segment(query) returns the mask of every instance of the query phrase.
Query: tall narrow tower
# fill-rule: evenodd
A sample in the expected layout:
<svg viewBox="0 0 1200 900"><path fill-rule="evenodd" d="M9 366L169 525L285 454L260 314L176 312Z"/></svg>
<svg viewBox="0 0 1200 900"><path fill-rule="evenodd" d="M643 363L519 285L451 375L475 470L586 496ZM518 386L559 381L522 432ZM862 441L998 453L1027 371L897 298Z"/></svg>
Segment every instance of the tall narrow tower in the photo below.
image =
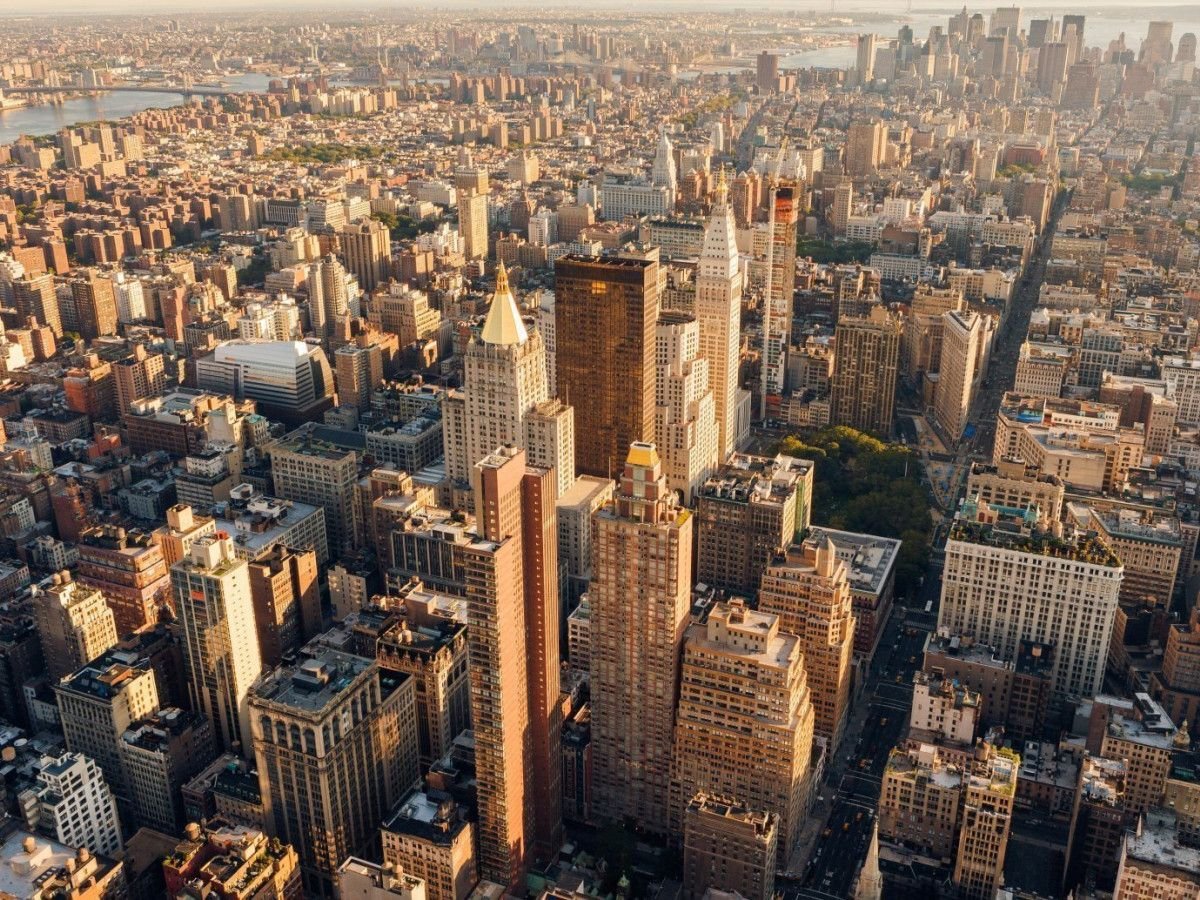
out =
<svg viewBox="0 0 1200 900"><path fill-rule="evenodd" d="M677 171L672 146L665 132L663 132L660 137L652 167L652 181L655 186L668 188L670 193L668 205L673 210L677 193Z"/></svg>
<svg viewBox="0 0 1200 900"><path fill-rule="evenodd" d="M695 313L700 326L700 354L708 361L710 386L713 392L718 432L718 455L722 463L736 448L738 379L740 356L740 324L742 293L742 280L735 238L734 219L728 200L728 188L724 169L720 172L713 212L706 227L696 281Z"/></svg>
<svg viewBox="0 0 1200 900"><path fill-rule="evenodd" d="M649 831L664 834L669 830L669 789L680 653L689 614L692 554L692 518L668 490L655 445L637 442L630 446L615 501L594 515L594 575L590 589L592 650L590 659L594 811L604 821L634 820Z"/></svg>
<svg viewBox="0 0 1200 900"><path fill-rule="evenodd" d="M193 541L189 556L171 567L171 579L183 634L184 661L192 707L209 717L224 748L248 755L252 753L249 704L250 689L262 669L247 562L238 558L228 532L219 531Z"/></svg>

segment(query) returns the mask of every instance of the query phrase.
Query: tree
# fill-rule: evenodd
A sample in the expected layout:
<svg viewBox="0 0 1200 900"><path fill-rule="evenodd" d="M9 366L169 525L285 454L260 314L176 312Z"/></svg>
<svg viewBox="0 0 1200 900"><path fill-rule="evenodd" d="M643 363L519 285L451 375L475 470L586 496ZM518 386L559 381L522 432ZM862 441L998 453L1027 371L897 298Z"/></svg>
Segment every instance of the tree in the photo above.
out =
<svg viewBox="0 0 1200 900"><path fill-rule="evenodd" d="M897 592L902 595L915 588L928 563L933 527L929 498L920 482L920 458L905 446L883 441L846 426L830 426L807 437L789 436L778 443L776 452L812 460L815 464L813 508L814 524L902 540L896 571Z"/></svg>

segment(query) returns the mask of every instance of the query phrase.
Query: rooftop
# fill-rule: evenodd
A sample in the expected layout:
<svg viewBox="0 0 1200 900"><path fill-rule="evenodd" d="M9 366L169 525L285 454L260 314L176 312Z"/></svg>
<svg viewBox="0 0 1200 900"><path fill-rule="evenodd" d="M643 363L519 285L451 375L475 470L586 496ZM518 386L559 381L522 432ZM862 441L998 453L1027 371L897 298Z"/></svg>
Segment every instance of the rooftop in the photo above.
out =
<svg viewBox="0 0 1200 900"><path fill-rule="evenodd" d="M814 526L808 534L816 540L828 539L834 544L838 558L846 562L848 575L852 590L865 593L877 594L881 592L895 567L901 547L901 540L872 535L849 532Z"/></svg>
<svg viewBox="0 0 1200 900"><path fill-rule="evenodd" d="M253 698L275 705L287 707L303 714L319 714L336 701L339 695L361 678L378 668L374 660L324 648L318 655L292 666L280 667L257 684L253 691Z"/></svg>

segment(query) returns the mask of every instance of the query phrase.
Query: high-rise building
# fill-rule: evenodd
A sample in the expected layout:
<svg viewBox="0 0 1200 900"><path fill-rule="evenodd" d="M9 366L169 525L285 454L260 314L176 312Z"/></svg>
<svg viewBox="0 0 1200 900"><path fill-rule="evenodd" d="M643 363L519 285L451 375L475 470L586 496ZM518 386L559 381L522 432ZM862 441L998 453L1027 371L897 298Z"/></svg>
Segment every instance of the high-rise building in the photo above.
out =
<svg viewBox="0 0 1200 900"><path fill-rule="evenodd" d="M268 668L280 665L285 654L299 650L302 644L321 631L322 617L316 553L312 550L291 549L280 545L275 546L249 563L248 574L262 665Z"/></svg>
<svg viewBox="0 0 1200 900"><path fill-rule="evenodd" d="M94 760L80 753L65 753L58 757L44 756L38 764L36 785L19 792L17 799L27 827L45 832L52 838L70 846L84 847L95 853L113 858L121 852L123 845L116 800L100 769Z"/></svg>
<svg viewBox="0 0 1200 900"><path fill-rule="evenodd" d="M653 441L655 417L655 330L659 309L658 263L652 260L568 255L556 260L556 353L558 389L563 400L575 408L576 470L582 474L612 477L625 459L630 443Z"/></svg>
<svg viewBox="0 0 1200 900"><path fill-rule="evenodd" d="M117 303L113 283L110 279L100 276L96 271L88 270L82 274L72 277L69 283L81 336L90 341L102 336L116 334L118 325Z"/></svg>
<svg viewBox="0 0 1200 900"><path fill-rule="evenodd" d="M1126 763L1122 760L1085 755L1081 762L1072 810L1064 885L1069 891L1086 881L1101 890L1111 891L1115 884L1124 833L1136 824L1136 813L1128 809L1125 802Z"/></svg>
<svg viewBox="0 0 1200 900"><path fill-rule="evenodd" d="M1158 807L1138 819L1136 829L1125 833L1120 855L1116 887L1113 896L1119 900L1139 900L1150 896L1186 900L1200 893L1200 849L1186 844L1178 826L1178 817L1175 811Z"/></svg>
<svg viewBox="0 0 1200 900"><path fill-rule="evenodd" d="M346 270L337 258L330 254L307 266L307 279L309 323L313 332L319 337L332 335L349 313L349 301Z"/></svg>
<svg viewBox="0 0 1200 900"><path fill-rule="evenodd" d="M115 382L117 414L122 417L129 413L130 403L148 397L156 397L165 393L167 384L163 354L157 352L153 353L147 351L144 345L136 344L131 356L117 361L112 366Z"/></svg>
<svg viewBox="0 0 1200 900"><path fill-rule="evenodd" d="M475 850L475 827L455 801L443 792L432 792L418 785L408 793L382 827L383 857L385 864L400 864L405 871L425 880L428 900L467 900L479 880L478 865Z"/></svg>
<svg viewBox="0 0 1200 900"><path fill-rule="evenodd" d="M498 447L525 444L525 418L539 405L549 399L542 338L536 330L531 333L527 330L508 284L506 271L502 263L496 271L496 289L480 335L471 340L464 354L464 387L461 413L466 441L459 440L451 427L443 430L447 476L462 487L470 482L474 465ZM452 396L446 403L451 406L458 402Z"/></svg>
<svg viewBox="0 0 1200 900"><path fill-rule="evenodd" d="M380 669L375 661L329 649L296 665L278 669L257 683L250 696L254 751L266 814L274 835L298 849L305 897L334 898L337 869L347 856L373 854L380 823L407 786L418 778L415 679Z"/></svg>
<svg viewBox="0 0 1200 900"><path fill-rule="evenodd" d="M772 92L778 89L779 73L779 56L764 49L756 59L756 85L760 93Z"/></svg>
<svg viewBox="0 0 1200 900"><path fill-rule="evenodd" d="M975 761L964 776L962 810L959 828L958 844L952 879L964 900L991 900L1003 882L1004 866L1021 759L1010 751L999 750L983 761Z"/></svg>
<svg viewBox="0 0 1200 900"><path fill-rule="evenodd" d="M953 442L957 442L965 429L976 392L986 372L994 330L993 319L968 310L943 313L944 321L939 373L934 395L934 419L946 437Z"/></svg>
<svg viewBox="0 0 1200 900"><path fill-rule="evenodd" d="M184 663L192 709L203 713L213 724L220 747L247 755L251 752L249 696L251 686L261 673L262 665L247 563L236 556L230 535L220 531L193 541L189 556L171 567L171 580L183 637Z"/></svg>
<svg viewBox="0 0 1200 900"><path fill-rule="evenodd" d="M781 631L799 636L815 715L814 732L827 740L830 754L836 752L845 728L849 710L851 671L855 625L847 569L829 538L792 545L768 566L762 578L759 599L759 611L779 616Z"/></svg>
<svg viewBox="0 0 1200 900"><path fill-rule="evenodd" d="M845 173L855 178L867 177L875 173L884 162L887 143L887 128L881 121L874 121L853 123L848 127L844 156Z"/></svg>
<svg viewBox="0 0 1200 900"><path fill-rule="evenodd" d="M101 591L112 609L118 634L124 635L158 621L160 610L170 591L167 567L160 548L147 532L104 525L85 529L80 537L78 575L83 584Z"/></svg>
<svg viewBox="0 0 1200 900"><path fill-rule="evenodd" d="M796 235L799 213L799 188L792 184L784 184L777 187L774 194L774 233L769 237L774 245L771 250L769 347L767 355L770 368L768 390L774 393L781 393L786 382L786 352L791 343L794 314L795 268L797 239Z"/></svg>
<svg viewBox="0 0 1200 900"><path fill-rule="evenodd" d="M729 203L725 172L721 169L712 214L706 226L696 277L695 314L700 326L700 355L707 361L718 429L718 462L724 462L736 449L740 354L742 281L735 237L735 222Z"/></svg>
<svg viewBox="0 0 1200 900"><path fill-rule="evenodd" d="M381 386L384 376L384 362L382 348L370 332L360 332L353 341L338 348L334 354L334 369L339 405L353 408L358 415L369 410L373 392Z"/></svg>
<svg viewBox="0 0 1200 900"><path fill-rule="evenodd" d="M575 483L575 446L574 409L558 399L551 399L538 404L524 418L524 447L529 465L555 470L558 497L566 494Z"/></svg>
<svg viewBox="0 0 1200 900"><path fill-rule="evenodd" d="M198 538L213 533L216 529L215 520L210 516L195 514L192 507L185 504L176 504L166 510L166 524L153 531L153 538L160 548L166 565L171 566L190 555L191 543Z"/></svg>
<svg viewBox="0 0 1200 900"><path fill-rule="evenodd" d="M337 877L337 895L346 900L425 900L427 893L425 881L417 876L407 872L398 864L382 865L351 856L339 866Z"/></svg>
<svg viewBox="0 0 1200 900"><path fill-rule="evenodd" d="M778 616L747 609L743 600L717 603L704 624L691 625L686 634L680 680L671 786L673 832L686 831L686 816L691 799L699 792L737 798L750 809L767 812L778 819L780 850L787 856L798 837L810 787L808 779L813 736L813 711L799 638L780 632Z"/></svg>
<svg viewBox="0 0 1200 900"><path fill-rule="evenodd" d="M683 838L684 900L700 900L713 894L729 896L735 894L748 900L771 900L774 895L775 872L778 854L778 818L774 813L756 810L740 801L730 800L700 792L690 800L684 815Z"/></svg>
<svg viewBox="0 0 1200 900"><path fill-rule="evenodd" d="M177 833L183 824L182 786L210 764L216 755L212 723L202 715L190 711L168 707L134 724L121 735L120 750L124 772L129 784L135 820L139 827L152 828L170 834Z"/></svg>
<svg viewBox="0 0 1200 900"><path fill-rule="evenodd" d="M73 581L69 571L65 570L52 576L50 587L34 594L35 617L45 659L46 673L53 683L95 659L118 642L118 637L113 613L100 591Z"/></svg>
<svg viewBox="0 0 1200 900"><path fill-rule="evenodd" d="M1171 624L1168 632L1161 671L1151 674L1151 692L1155 699L1161 703L1172 720L1181 724L1188 723L1193 733L1200 733L1200 603L1193 606L1188 622Z"/></svg>
<svg viewBox="0 0 1200 900"><path fill-rule="evenodd" d="M459 189L457 193L458 227L463 246L463 254L469 260L486 258L488 254L488 195L471 189Z"/></svg>
<svg viewBox="0 0 1200 900"><path fill-rule="evenodd" d="M699 582L732 595L753 597L757 594L762 573L780 548L788 546L809 528L814 481L814 465L809 461L781 455L773 459L735 453L702 488L696 502L697 538L696 578Z"/></svg>
<svg viewBox="0 0 1200 900"><path fill-rule="evenodd" d="M651 179L653 186L666 189L668 193L666 202L669 210L674 208L677 194L677 170L673 148L664 130L661 134L652 165Z"/></svg>
<svg viewBox="0 0 1200 900"><path fill-rule="evenodd" d="M369 292L389 279L391 267L391 241L388 229L381 223L370 218L357 223L344 225L338 235L346 267L357 279L362 290Z"/></svg>
<svg viewBox="0 0 1200 900"><path fill-rule="evenodd" d="M516 884L536 852L546 859L553 852L562 826L558 742L560 730L558 644L557 535L554 515L555 481L547 470L526 469L524 451L510 448L495 451L475 465L474 473L479 540L464 549L471 688L471 721L475 737L478 790L480 867L484 876L505 884Z"/></svg>
<svg viewBox="0 0 1200 900"><path fill-rule="evenodd" d="M891 432L899 357L901 326L898 320L881 306L873 306L868 317L842 317L836 326L834 372L831 387L831 422L884 436Z"/></svg>
<svg viewBox="0 0 1200 900"><path fill-rule="evenodd" d="M856 65L858 85L869 85L874 79L874 70L876 53L877 39L875 33L859 34L857 40Z"/></svg>
<svg viewBox="0 0 1200 900"><path fill-rule="evenodd" d="M709 384L708 360L699 356L700 328L695 318L685 313L669 311L661 314L656 329L656 415L655 430L669 490L678 491L685 504L690 506L704 483L715 470L718 463L718 434L713 397Z"/></svg>
<svg viewBox="0 0 1200 900"><path fill-rule="evenodd" d="M103 658L54 684L63 732L68 749L94 759L104 773L105 779L118 797L129 801L131 794L120 751L121 737L131 724L155 712L159 707L159 694L154 671L148 667L136 667Z"/></svg>
<svg viewBox="0 0 1200 900"><path fill-rule="evenodd" d="M1045 528L1033 507L1019 514L968 498L956 517L947 542L938 625L953 634L971 635L975 640L994 647L1004 658L1014 658L1021 640L1051 644L1054 649L1053 689L1057 692L1091 697L1101 690L1123 571L1117 556L1096 536L1085 534L1058 534Z"/></svg>
<svg viewBox="0 0 1200 900"><path fill-rule="evenodd" d="M358 462L356 453L321 438L314 427L309 424L286 436L271 449L271 470L276 492L280 498L318 506L324 510L329 550L335 558L360 546L362 532L361 509L355 495L358 478Z"/></svg>
<svg viewBox="0 0 1200 900"><path fill-rule="evenodd" d="M35 275L27 275L12 282L13 303L21 320L25 321L31 317L51 329L56 338L62 338L63 330L58 299L55 289L54 278L49 272Z"/></svg>
<svg viewBox="0 0 1200 900"><path fill-rule="evenodd" d="M603 822L632 818L649 831L665 835L669 827L669 788L680 652L691 602L692 518L668 490L657 451L653 444L633 443L629 449L615 501L594 516L594 570L589 592L591 608L591 680L594 813Z"/></svg>

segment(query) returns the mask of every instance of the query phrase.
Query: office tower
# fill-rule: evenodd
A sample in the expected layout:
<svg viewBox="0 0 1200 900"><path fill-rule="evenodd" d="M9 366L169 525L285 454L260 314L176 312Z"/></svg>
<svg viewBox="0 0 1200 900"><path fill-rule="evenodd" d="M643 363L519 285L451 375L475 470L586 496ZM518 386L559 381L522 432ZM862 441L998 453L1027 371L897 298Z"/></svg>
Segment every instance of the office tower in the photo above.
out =
<svg viewBox="0 0 1200 900"><path fill-rule="evenodd" d="M45 670L51 681L57 681L95 659L117 643L118 637L113 613L101 592L73 581L69 570L52 575L50 587L34 594L35 617L45 660Z"/></svg>
<svg viewBox="0 0 1200 900"><path fill-rule="evenodd" d="M1142 44L1139 55L1139 60L1151 64L1166 63L1171 61L1173 53L1172 37L1173 33L1173 23L1169 21L1151 21L1148 25L1147 35Z"/></svg>
<svg viewBox="0 0 1200 900"><path fill-rule="evenodd" d="M1037 80L1038 88L1045 93L1052 96L1055 88L1063 85L1066 79L1069 64L1070 46L1064 42L1048 42L1040 48L1038 55Z"/></svg>
<svg viewBox="0 0 1200 900"><path fill-rule="evenodd" d="M184 638L184 661L192 709L203 713L212 722L221 748L250 755L249 689L262 670L247 563L237 558L229 533L220 531L193 541L189 556L170 568L175 597L175 605Z"/></svg>
<svg viewBox="0 0 1200 900"><path fill-rule="evenodd" d="M566 576L566 597L569 607L585 592L593 571L593 548L591 523L593 514L609 502L613 495L613 483L610 479L591 476L580 476L565 494L560 494L556 506L558 525L558 557Z"/></svg>
<svg viewBox="0 0 1200 900"><path fill-rule="evenodd" d="M1181 35L1176 52L1176 62L1196 62L1197 39L1195 33L1188 32ZM1079 33L1082 34L1082 26ZM1069 16L1065 18L1075 18Z"/></svg>
<svg viewBox="0 0 1200 900"><path fill-rule="evenodd" d="M1088 697L1100 692L1123 572L1118 559L1097 536L1065 533L1061 538L1046 528L1032 509L1018 513L967 498L956 517L947 542L938 626L994 647L1002 656L1012 659L1021 640L1051 644L1054 648L1053 690Z"/></svg>
<svg viewBox="0 0 1200 900"><path fill-rule="evenodd" d="M989 24L988 35L1003 33L1015 39L1019 33L1020 27L1021 8L1015 5L1008 7L997 7L992 14Z"/></svg>
<svg viewBox="0 0 1200 900"><path fill-rule="evenodd" d="M394 814L384 822L381 830L384 865L401 865L404 870L425 881L429 900L467 900L479 880L475 843L475 827L456 802L442 791L432 792L418 785L403 798Z"/></svg>
<svg viewBox="0 0 1200 900"><path fill-rule="evenodd" d="M854 187L852 181L846 180L837 185L834 191L834 197L832 202L830 219L835 235L845 235L850 216L852 212L854 196Z"/></svg>
<svg viewBox="0 0 1200 900"><path fill-rule="evenodd" d="M799 637L815 715L814 732L827 740L830 755L837 751L847 721L855 624L846 564L838 557L834 544L826 537L792 545L767 568L762 578L759 599L759 611L779 616L781 630Z"/></svg>
<svg viewBox="0 0 1200 900"><path fill-rule="evenodd" d="M677 172L673 148L665 132L660 133L660 138L652 164L652 171L651 175L652 183L655 187L664 188L669 192L667 201L668 209L674 208L677 191Z"/></svg>
<svg viewBox="0 0 1200 900"><path fill-rule="evenodd" d="M382 331L396 335L401 348L436 337L442 320L441 311L429 306L429 298L427 294L396 282L390 282L385 290L379 290L369 300L368 320Z"/></svg>
<svg viewBox="0 0 1200 900"><path fill-rule="evenodd" d="M496 289L483 327L478 337L471 340L464 354L464 382L465 404L462 412L466 441L458 441L449 430L443 432L447 474L451 480L460 484L469 483L474 465L498 447L525 444L525 419L535 407L549 399L542 338L536 330L530 333L526 328L508 283L506 269L501 263L496 272Z"/></svg>
<svg viewBox="0 0 1200 900"><path fill-rule="evenodd" d="M774 245L771 251L770 295L770 334L772 345L768 355L771 369L769 390L777 393L783 390L786 377L786 353L791 341L794 313L796 234L799 213L798 188L791 185L780 185L774 193L774 233L772 237ZM774 349L777 345L780 349L777 354Z"/></svg>
<svg viewBox="0 0 1200 900"><path fill-rule="evenodd" d="M145 398L159 396L166 392L167 384L163 354L148 352L143 344L138 344L134 346L132 355L112 363L112 370L115 380L117 414L122 417L129 413L131 402Z"/></svg>
<svg viewBox="0 0 1200 900"><path fill-rule="evenodd" d="M35 785L20 791L16 799L28 828L42 831L52 838L70 846L84 847L92 852L110 857L118 855L123 846L116 800L99 767L93 759L79 753L65 753L58 757L46 756L39 760Z"/></svg>
<svg viewBox="0 0 1200 900"><path fill-rule="evenodd" d="M852 123L848 129L844 155L845 173L855 178L861 178L874 174L884 161L887 141L887 128L881 121L876 121Z"/></svg>
<svg viewBox="0 0 1200 900"><path fill-rule="evenodd" d="M212 723L202 715L190 711L168 707L130 726L121 737L120 750L123 768L130 788L135 820L139 827L152 828L170 834L178 833L183 824L182 786L210 764L216 755Z"/></svg>
<svg viewBox="0 0 1200 900"><path fill-rule="evenodd" d="M1086 45L1084 39L1086 16L1079 14L1065 14L1062 18L1062 33L1065 39L1069 29L1074 29L1073 33L1074 37L1072 60L1079 60Z"/></svg>
<svg viewBox="0 0 1200 900"><path fill-rule="evenodd" d="M815 468L810 461L779 455L774 459L735 453L702 488L696 504L697 540L696 578L698 582L736 596L755 597L762 574L779 548L787 546L807 530L810 522Z"/></svg>
<svg viewBox="0 0 1200 900"><path fill-rule="evenodd" d="M976 69L976 75L981 78L992 76L999 78L1006 74L1010 41L1007 33L991 35L984 39L981 49Z"/></svg>
<svg viewBox="0 0 1200 900"><path fill-rule="evenodd" d="M806 531L807 536L814 538L826 537L833 542L837 554L847 565L855 623L854 636L854 652L860 659L871 660L882 636L893 606L896 573L902 541L874 535L842 531L821 527L815 527Z"/></svg>
<svg viewBox="0 0 1200 900"><path fill-rule="evenodd" d="M112 609L118 634L125 635L158 621L160 610L170 593L170 579L161 550L148 532L109 526L88 527L80 534L78 576L83 584L101 591Z"/></svg>
<svg viewBox="0 0 1200 900"><path fill-rule="evenodd" d="M390 276L392 259L390 234L383 224L372 219L367 219L360 222L343 226L338 235L347 270L355 276L362 290L366 292L374 291L377 286L387 281Z"/></svg>
<svg viewBox="0 0 1200 900"><path fill-rule="evenodd" d="M457 193L458 221L458 229L462 243L464 256L469 260L486 258L488 254L488 195L471 189L459 189Z"/></svg>
<svg viewBox="0 0 1200 900"><path fill-rule="evenodd" d="M297 423L319 416L332 405L335 383L327 356L321 346L297 341L255 341L236 339L223 342L210 353L196 360L197 384L202 390L231 396L238 400L250 399L255 400L260 414L289 423Z"/></svg>
<svg viewBox="0 0 1200 900"><path fill-rule="evenodd" d="M1047 18L1032 19L1029 24L1027 39L1027 46L1032 50L1038 49L1048 42L1054 39L1056 35L1056 27L1053 19Z"/></svg>
<svg viewBox="0 0 1200 900"><path fill-rule="evenodd" d="M558 643L557 544L553 510L555 483L549 471L526 468L524 451L513 448L499 449L476 464L474 474L479 541L467 547L464 555L471 685L471 721L475 736L479 807L479 850L482 875L504 884L516 884L535 853L552 853L561 823L561 798L557 747L561 723L558 708Z"/></svg>
<svg viewBox="0 0 1200 900"><path fill-rule="evenodd" d="M168 897L187 896L192 893L215 898L252 897L258 900L297 900L308 895L301 881L301 872L296 849L288 843L274 840L268 832L259 827L252 827L218 815L200 824L193 822L186 827L183 839L163 857L162 864L165 885Z"/></svg>
<svg viewBox="0 0 1200 900"><path fill-rule="evenodd" d="M706 224L696 277L695 314L700 326L700 355L707 361L718 429L718 461L723 462L736 450L737 412L739 390L740 332L742 284L732 211L729 205L725 172L721 169L712 214Z"/></svg>
<svg viewBox="0 0 1200 900"><path fill-rule="evenodd" d="M330 552L336 557L353 550L358 546L361 528L360 507L354 496L358 479L358 463L355 451L339 447L318 437L311 426L297 430L276 444L271 451L271 469L276 492L280 498L308 503L323 508Z"/></svg>
<svg viewBox="0 0 1200 900"><path fill-rule="evenodd" d="M560 397L575 408L576 472L611 478L624 461L630 444L654 439L655 393L655 330L659 309L658 263L650 260L619 257L592 257L569 255L556 260L556 357Z"/></svg>
<svg viewBox="0 0 1200 900"><path fill-rule="evenodd" d="M831 420L833 424L844 425L883 436L891 434L901 334L900 322L882 306L873 306L867 317L842 317L837 324L835 334L835 361L831 392Z"/></svg>
<svg viewBox="0 0 1200 900"><path fill-rule="evenodd" d="M338 259L330 254L307 266L306 286L308 293L308 308L311 330L319 337L331 335L349 313L349 301L346 270Z"/></svg>
<svg viewBox="0 0 1200 900"><path fill-rule="evenodd" d="M998 751L987 760L974 762L964 777L962 809L957 851L952 879L964 900L992 900L1003 881L1003 872L1016 790L1020 759L1012 752Z"/></svg>
<svg viewBox="0 0 1200 900"><path fill-rule="evenodd" d="M689 801L684 817L683 900L699 900L711 894L735 895L751 900L770 900L775 896L774 883L778 852L778 817L772 812L756 810L740 801L700 792Z"/></svg>
<svg viewBox="0 0 1200 900"><path fill-rule="evenodd" d="M939 373L934 395L934 419L945 437L956 443L963 434L978 387L986 373L994 329L993 320L971 310L946 312L942 315L944 321Z"/></svg>
<svg viewBox="0 0 1200 900"><path fill-rule="evenodd" d="M779 57L764 49L756 59L756 85L760 93L777 91L779 76Z"/></svg>
<svg viewBox="0 0 1200 900"><path fill-rule="evenodd" d="M63 330L53 276L47 272L36 275L27 275L12 282L13 303L20 319L24 321L32 317L41 324L50 328L56 338L62 338Z"/></svg>
<svg viewBox="0 0 1200 900"><path fill-rule="evenodd" d="M678 491L685 505L691 505L697 493L718 465L718 434L707 360L699 355L699 327L695 318L685 313L665 312L660 315L656 329L657 360L655 433L658 439L669 491Z"/></svg>
<svg viewBox="0 0 1200 900"><path fill-rule="evenodd" d="M249 697L255 754L265 810L275 836L298 849L305 897L333 897L337 868L348 855L374 855L379 824L406 787L418 777L417 759L415 683L412 678L382 671L375 661L323 647L316 655L295 665L277 669L256 684Z"/></svg>
<svg viewBox="0 0 1200 900"><path fill-rule="evenodd" d="M692 518L667 489L658 452L652 444L634 443L629 449L615 501L594 515L594 570L589 592L591 608L591 680L594 813L600 821L636 820L646 830L664 835L669 829L669 785L680 652L690 608Z"/></svg>
<svg viewBox="0 0 1200 900"><path fill-rule="evenodd" d="M101 276L95 271L90 270L71 278L69 283L81 336L89 341L101 336L116 334L118 325L117 306L113 283L110 279Z"/></svg>
<svg viewBox="0 0 1200 900"><path fill-rule="evenodd" d="M558 496L567 493L575 483L575 450L574 409L558 399L551 399L538 404L524 417L524 445L529 465L555 469Z"/></svg>
<svg viewBox="0 0 1200 900"><path fill-rule="evenodd" d="M856 59L857 81L860 86L869 85L874 79L874 70L877 40L875 33L857 35L857 52Z"/></svg>
<svg viewBox="0 0 1200 900"><path fill-rule="evenodd" d="M291 549L278 544L248 564L248 575L261 659L264 667L270 668L280 665L285 654L297 651L304 642L321 631L322 621L317 559L314 550Z"/></svg>
<svg viewBox="0 0 1200 900"><path fill-rule="evenodd" d="M54 685L67 749L94 759L102 770L109 785L118 797L128 801L132 797L120 752L120 739L131 724L155 712L159 707L159 695L153 670L110 661L106 658L83 668Z"/></svg>
<svg viewBox="0 0 1200 900"><path fill-rule="evenodd" d="M686 831L687 805L698 792L736 798L748 808L777 816L780 848L786 856L799 836L810 787L808 780L815 718L806 677L806 662L797 636L780 632L778 616L747 609L741 599L715 604L705 624L691 625L686 633L680 680L671 786L673 832Z"/></svg>

